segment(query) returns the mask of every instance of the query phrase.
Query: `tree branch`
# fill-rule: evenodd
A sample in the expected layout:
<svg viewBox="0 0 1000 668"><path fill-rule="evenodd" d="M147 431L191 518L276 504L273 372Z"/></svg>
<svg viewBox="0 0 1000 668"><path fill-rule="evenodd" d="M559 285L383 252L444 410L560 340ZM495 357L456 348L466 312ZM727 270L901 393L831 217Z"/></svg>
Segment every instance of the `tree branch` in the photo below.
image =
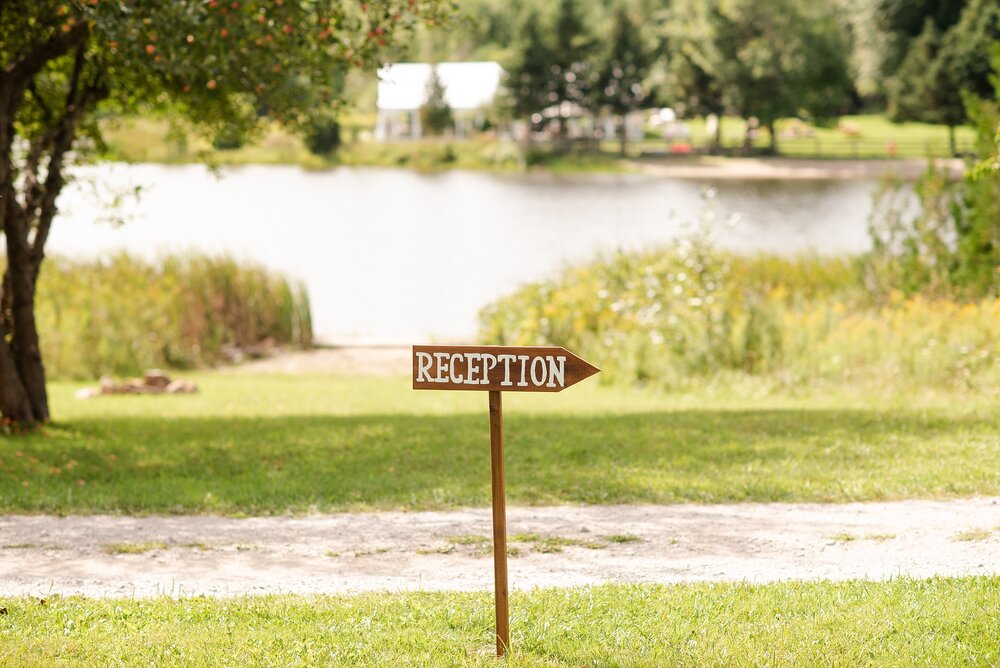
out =
<svg viewBox="0 0 1000 668"><path fill-rule="evenodd" d="M31 200L37 196L37 177L39 165L46 148L52 143L58 128L58 123L53 123L54 114L44 99L38 92L33 77L28 83L26 88L38 105L42 112L44 122L49 129L31 143L22 172L25 176L24 198L25 202L25 208L31 210Z"/></svg>
<svg viewBox="0 0 1000 668"><path fill-rule="evenodd" d="M0 227L4 232L8 249L13 244L27 243L24 218L15 194L12 182L14 171L10 153L14 138L14 120L26 87L37 73L50 61L63 55L73 48L84 45L90 33L89 24L81 21L41 45L6 68L0 68L0 123L4 123L0 130L0 187L7 192L0 192L0 198L8 198L8 205L0 207Z"/></svg>
<svg viewBox="0 0 1000 668"><path fill-rule="evenodd" d="M6 79L12 82L15 86L19 84L24 85L30 80L50 61L60 57L85 42L90 33L88 22L80 20L67 31L58 34L5 69L0 71L0 81Z"/></svg>
<svg viewBox="0 0 1000 668"><path fill-rule="evenodd" d="M49 149L49 166L48 173L52 173L54 167L58 169L62 159L62 155L70 146L60 147L60 139L69 132L71 146L76 122L81 111L80 105L83 92L80 81L85 62L85 43L77 47L66 97L63 113L57 121L52 122L50 109L44 108L49 126L46 132L32 142L23 171L25 177L24 192L24 212L33 217L50 185L41 188L37 179L42 155ZM28 83L28 90L33 90L34 80Z"/></svg>
<svg viewBox="0 0 1000 668"><path fill-rule="evenodd" d="M80 90L80 80L85 62L85 51L86 47L85 43L81 43L77 47L76 53L74 59L74 63L69 86L67 93L65 105L67 112L76 107L79 102Z"/></svg>
<svg viewBox="0 0 1000 668"><path fill-rule="evenodd" d="M108 94L107 89L99 79L83 87L72 106L67 108L66 117L53 144L44 185L41 189L42 197L38 207L38 215L34 238L31 243L30 254L33 270L36 276L44 255L44 248L56 210L56 200L64 183L62 171L65 154L71 149L75 140L77 126L85 111ZM83 48L82 44L77 56L82 59Z"/></svg>
<svg viewBox="0 0 1000 668"><path fill-rule="evenodd" d="M46 123L51 123L53 117L53 113L43 97L38 93L33 77L27 85L26 89L33 97L39 106L43 114L43 118Z"/></svg>

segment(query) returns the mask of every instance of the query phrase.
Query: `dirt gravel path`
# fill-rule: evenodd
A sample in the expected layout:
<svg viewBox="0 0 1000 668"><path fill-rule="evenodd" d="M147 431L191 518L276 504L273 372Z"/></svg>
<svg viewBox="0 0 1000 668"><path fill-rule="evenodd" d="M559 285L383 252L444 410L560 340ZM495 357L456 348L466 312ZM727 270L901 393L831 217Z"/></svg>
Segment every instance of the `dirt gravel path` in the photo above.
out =
<svg viewBox="0 0 1000 668"><path fill-rule="evenodd" d="M227 373L251 374L268 373L289 374L318 373L349 376L381 376L404 375L411 371L411 347L402 345L344 345L323 347L302 351L284 351L271 357L242 363L225 369Z"/></svg>
<svg viewBox="0 0 1000 668"><path fill-rule="evenodd" d="M394 512L237 519L208 516L138 517L98 516L0 516L0 596L70 594L93 596L208 595L228 596L270 593L342 593L372 590L491 590L492 562L489 555L490 515L488 508L444 512ZM521 539L511 543L510 576L512 588L586 585L607 582L670 582L704 580L746 580L755 582L812 578L832 579L1000 573L1000 497L947 501L914 501L834 505L796 504L541 507L509 509L509 533Z"/></svg>

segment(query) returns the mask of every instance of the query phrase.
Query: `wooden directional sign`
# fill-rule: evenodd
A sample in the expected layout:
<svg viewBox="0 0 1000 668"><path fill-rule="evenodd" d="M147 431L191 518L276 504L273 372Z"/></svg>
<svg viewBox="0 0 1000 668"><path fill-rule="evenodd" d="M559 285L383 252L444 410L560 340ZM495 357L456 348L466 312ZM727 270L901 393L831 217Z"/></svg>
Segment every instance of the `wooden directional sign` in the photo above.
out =
<svg viewBox="0 0 1000 668"><path fill-rule="evenodd" d="M456 346L428 346L413 346L413 389L436 390L521 391L532 392L558 392L598 372L597 368L561 347Z"/></svg>
<svg viewBox="0 0 1000 668"><path fill-rule="evenodd" d="M509 646L509 620L504 466L503 461L502 410L501 391L558 392L598 372L597 368L560 347L454 346L413 346L413 390L472 390L489 391L494 562L495 572L496 636L496 656L504 656Z"/></svg>

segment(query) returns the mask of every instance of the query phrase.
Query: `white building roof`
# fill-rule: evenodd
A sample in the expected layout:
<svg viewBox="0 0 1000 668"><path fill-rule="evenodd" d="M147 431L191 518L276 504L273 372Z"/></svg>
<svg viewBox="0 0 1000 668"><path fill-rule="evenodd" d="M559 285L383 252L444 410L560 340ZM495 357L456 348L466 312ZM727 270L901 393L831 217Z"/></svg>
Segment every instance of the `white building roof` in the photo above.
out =
<svg viewBox="0 0 1000 668"><path fill-rule="evenodd" d="M445 89L445 100L453 110L473 110L491 104L499 86L503 70L497 62L456 62L436 64L438 75ZM431 76L432 65L427 63L400 63L383 67L378 71L379 81L377 95L377 110L417 110L426 102L427 86Z"/></svg>

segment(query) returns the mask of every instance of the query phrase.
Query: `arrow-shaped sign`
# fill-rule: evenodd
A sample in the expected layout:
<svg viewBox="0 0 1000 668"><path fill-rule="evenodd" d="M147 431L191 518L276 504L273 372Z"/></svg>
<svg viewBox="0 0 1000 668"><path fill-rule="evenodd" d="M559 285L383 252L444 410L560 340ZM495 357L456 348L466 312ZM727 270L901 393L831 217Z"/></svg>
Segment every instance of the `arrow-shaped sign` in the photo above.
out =
<svg viewBox="0 0 1000 668"><path fill-rule="evenodd" d="M558 392L596 373L599 369L561 347L473 346L443 346L413 345L413 389L548 392Z"/></svg>
<svg viewBox="0 0 1000 668"><path fill-rule="evenodd" d="M506 654L510 643L507 562L507 549L501 391L558 392L598 372L597 368L561 347L457 346L415 345L413 349L413 388L421 390L489 390L494 565L495 571L496 644L498 657Z"/></svg>

